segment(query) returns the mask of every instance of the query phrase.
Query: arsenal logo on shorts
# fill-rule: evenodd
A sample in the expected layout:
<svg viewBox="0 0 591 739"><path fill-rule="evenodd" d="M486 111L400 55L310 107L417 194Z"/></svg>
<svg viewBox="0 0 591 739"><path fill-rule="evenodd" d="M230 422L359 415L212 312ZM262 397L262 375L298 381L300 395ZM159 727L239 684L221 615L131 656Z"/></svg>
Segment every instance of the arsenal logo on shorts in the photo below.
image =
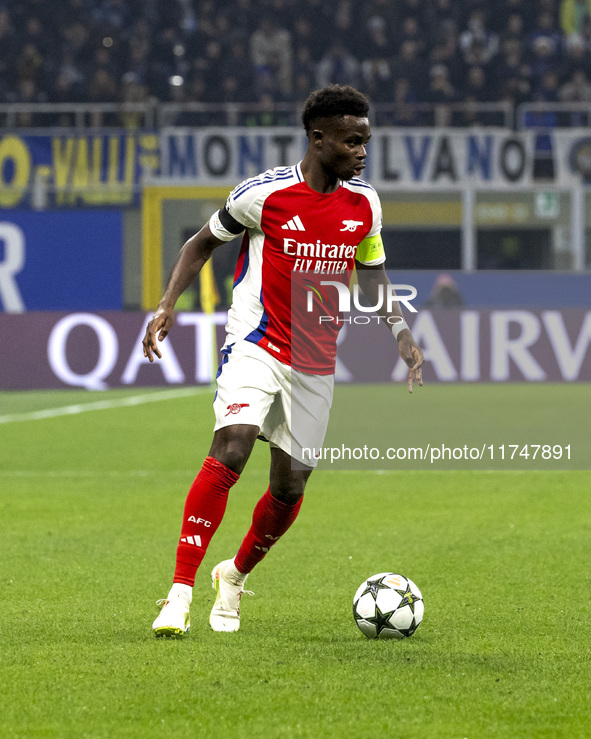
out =
<svg viewBox="0 0 591 739"><path fill-rule="evenodd" d="M243 407L249 407L248 403L237 404L239 403L233 403L233 404L227 406L228 411L225 415L226 417L231 414L238 414Z"/></svg>

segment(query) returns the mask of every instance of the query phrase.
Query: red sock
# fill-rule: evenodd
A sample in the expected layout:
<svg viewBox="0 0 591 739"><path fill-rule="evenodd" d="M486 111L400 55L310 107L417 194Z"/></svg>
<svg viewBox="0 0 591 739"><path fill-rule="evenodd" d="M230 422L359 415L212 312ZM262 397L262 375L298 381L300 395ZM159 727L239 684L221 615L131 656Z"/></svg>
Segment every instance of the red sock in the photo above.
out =
<svg viewBox="0 0 591 739"><path fill-rule="evenodd" d="M185 505L180 539L177 549L174 583L183 583L192 587L194 584L196 572L205 554L207 548L225 513L229 489L239 479L238 475L213 457L207 457L204 462L188 493Z"/></svg>
<svg viewBox="0 0 591 739"><path fill-rule="evenodd" d="M251 572L255 565L263 559L269 550L276 542L289 528L295 520L299 512L302 503L303 497L294 505L284 503L273 497L269 488L254 508L252 525L242 543L234 561L237 569L244 574Z"/></svg>

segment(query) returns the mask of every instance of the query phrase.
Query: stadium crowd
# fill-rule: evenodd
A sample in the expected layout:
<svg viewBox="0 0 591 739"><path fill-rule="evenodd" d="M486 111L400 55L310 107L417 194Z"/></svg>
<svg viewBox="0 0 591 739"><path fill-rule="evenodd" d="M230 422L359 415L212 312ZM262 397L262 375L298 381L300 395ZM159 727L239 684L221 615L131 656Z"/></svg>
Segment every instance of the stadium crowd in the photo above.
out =
<svg viewBox="0 0 591 739"><path fill-rule="evenodd" d="M382 123L410 125L420 122L413 103L488 102L508 101L513 107L524 101L591 101L591 0L422 0L130 0L0 0L0 102L141 102L145 101L258 102L261 109L240 121L247 124L283 123L281 112L272 112L274 102L302 102L310 90L331 82L350 83L367 93L373 103L396 103ZM36 123L30 114L20 125Z"/></svg>

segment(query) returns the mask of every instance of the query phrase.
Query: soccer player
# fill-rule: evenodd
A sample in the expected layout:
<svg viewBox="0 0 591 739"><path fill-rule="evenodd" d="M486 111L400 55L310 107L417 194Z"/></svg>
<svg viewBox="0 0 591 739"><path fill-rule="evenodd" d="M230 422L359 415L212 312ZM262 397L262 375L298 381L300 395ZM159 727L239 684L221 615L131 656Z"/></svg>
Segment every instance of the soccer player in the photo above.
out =
<svg viewBox="0 0 591 739"><path fill-rule="evenodd" d="M353 266L357 269L359 284L373 306L389 283L384 266L385 257L381 236L381 207L376 191L359 177L363 170L370 133L367 98L352 87L335 85L313 92L306 101L302 117L309 144L300 164L277 168L242 182L232 191L224 207L182 247L155 314L148 325L143 341L144 353L150 362L162 356L158 345L172 329L176 300L197 276L214 249L244 233L236 273L214 403L216 422L212 446L186 498L173 584L152 627L156 636L180 636L190 630L189 612L196 572L224 514L229 491L240 477L258 436L270 443L270 485L254 509L252 523L235 556L215 566L211 577L217 595L209 619L214 631L238 631L240 623L240 601L248 575L295 520L300 509L305 486L315 464L302 450L322 447L332 398L338 328L334 321L314 324L306 310L297 311L293 303L314 291L313 275L348 284ZM409 367L408 387L422 383L421 366L424 361L396 302L389 312L381 311L398 344L399 353ZM322 309L336 317L338 307L327 298Z"/></svg>

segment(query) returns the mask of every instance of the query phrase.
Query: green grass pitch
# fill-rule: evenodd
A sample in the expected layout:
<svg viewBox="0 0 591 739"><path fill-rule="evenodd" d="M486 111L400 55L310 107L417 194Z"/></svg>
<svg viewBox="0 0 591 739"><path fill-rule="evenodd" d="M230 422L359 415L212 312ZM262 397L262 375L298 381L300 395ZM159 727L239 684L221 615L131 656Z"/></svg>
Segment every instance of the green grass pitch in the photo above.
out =
<svg viewBox="0 0 591 739"><path fill-rule="evenodd" d="M214 595L208 579L212 565L234 554L248 526L252 508L267 486L268 449L260 442L230 498L227 513L198 574L192 611L192 634L181 641L157 640L150 634L156 600L168 593L185 494L208 449L213 424L209 389L156 402L122 405L123 399L156 392L135 390L98 393L72 392L0 393L0 719L4 737L290 737L374 739L378 737L510 738L590 737L591 539L590 471L500 470L318 471L310 480L303 510L295 525L248 580L255 598L244 598L240 633L213 634L206 623ZM588 423L590 386L440 386L423 387L409 400L403 385L394 388L393 407L399 402L395 434L402 438L400 419L410 427L425 422L422 409L432 406L448 425L507 403L530 391L537 406L554 413L570 398L569 422L579 438ZM364 578L387 569L411 576L425 595L425 619L413 638L397 642L368 641L360 634L352 619L352 596ZM25 412L97 402L115 407L23 421Z"/></svg>

